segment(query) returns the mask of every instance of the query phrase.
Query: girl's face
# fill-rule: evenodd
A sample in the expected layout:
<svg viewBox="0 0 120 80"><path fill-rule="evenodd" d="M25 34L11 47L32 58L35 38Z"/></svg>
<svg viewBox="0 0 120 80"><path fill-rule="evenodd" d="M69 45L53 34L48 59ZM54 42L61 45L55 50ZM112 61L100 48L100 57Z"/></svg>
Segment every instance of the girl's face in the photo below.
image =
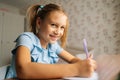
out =
<svg viewBox="0 0 120 80"><path fill-rule="evenodd" d="M39 37L41 42L46 43L54 43L59 39L61 38L64 32L64 30L66 27L67 16L63 13L59 11L55 11L51 12L44 20L39 20L40 22L39 21L39 26L38 37Z"/></svg>

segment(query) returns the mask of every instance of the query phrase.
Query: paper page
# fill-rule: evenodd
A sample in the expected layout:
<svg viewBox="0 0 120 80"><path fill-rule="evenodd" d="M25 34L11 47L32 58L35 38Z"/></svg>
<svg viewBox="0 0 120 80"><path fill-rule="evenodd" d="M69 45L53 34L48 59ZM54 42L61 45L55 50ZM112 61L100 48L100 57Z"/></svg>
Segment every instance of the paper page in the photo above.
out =
<svg viewBox="0 0 120 80"><path fill-rule="evenodd" d="M66 80L98 80L98 75L95 71L92 76L93 77L87 78L75 77L66 77L62 79Z"/></svg>

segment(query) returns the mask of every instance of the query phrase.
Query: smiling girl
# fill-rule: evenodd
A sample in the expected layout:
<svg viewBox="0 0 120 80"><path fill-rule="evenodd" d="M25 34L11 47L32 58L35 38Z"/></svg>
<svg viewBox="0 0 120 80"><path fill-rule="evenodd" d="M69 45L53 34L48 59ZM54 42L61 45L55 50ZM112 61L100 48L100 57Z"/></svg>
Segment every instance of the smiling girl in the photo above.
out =
<svg viewBox="0 0 120 80"><path fill-rule="evenodd" d="M6 77L9 78L29 79L42 79L59 78L71 76L77 76L86 77L90 77L96 68L96 63L90 56L88 59L84 60L79 59L75 57L65 50L63 49L66 43L66 39L68 27L68 18L66 14L63 9L59 6L55 4L48 4L44 6L44 7L40 5L33 5L29 8L28 9L27 14L29 22L29 27L30 25L31 32L25 32L20 35L16 40L16 46L13 50L12 52L13 56L12 57L12 61L11 65L9 69ZM68 62L68 64L54 64L58 62L59 58L59 57ZM59 40L60 40L61 46L56 42Z"/></svg>

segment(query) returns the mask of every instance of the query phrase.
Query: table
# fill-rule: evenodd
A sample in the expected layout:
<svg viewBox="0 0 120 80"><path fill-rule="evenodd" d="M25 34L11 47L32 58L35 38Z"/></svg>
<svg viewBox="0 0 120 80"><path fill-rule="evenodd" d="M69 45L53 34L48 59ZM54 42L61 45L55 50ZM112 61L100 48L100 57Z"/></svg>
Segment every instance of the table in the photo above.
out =
<svg viewBox="0 0 120 80"><path fill-rule="evenodd" d="M89 79L36 79L39 80L89 80ZM36 80L34 79L3 79L6 80ZM93 80L91 78L90 80Z"/></svg>

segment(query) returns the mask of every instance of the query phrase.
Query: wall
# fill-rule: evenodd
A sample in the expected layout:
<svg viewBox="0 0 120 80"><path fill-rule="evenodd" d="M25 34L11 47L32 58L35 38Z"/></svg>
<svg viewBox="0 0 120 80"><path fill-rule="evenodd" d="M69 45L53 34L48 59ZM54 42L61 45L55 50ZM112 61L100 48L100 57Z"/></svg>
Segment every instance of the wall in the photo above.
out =
<svg viewBox="0 0 120 80"><path fill-rule="evenodd" d="M47 4L52 2L53 3L57 3L61 4L68 14L69 19L70 23L70 25L68 37L68 46L72 45L74 47L81 48L83 47L83 43L82 42L83 38L86 38L88 42L88 47L94 48L96 54L101 54L105 53L108 54L112 54L112 53L116 54L120 53L120 0L75 0L77 1L73 0L40 0L40 4ZM24 14L23 9L19 12L23 12ZM16 10L15 7L14 10ZM17 10L18 12L20 11L18 10ZM0 5L1 7L1 3Z"/></svg>
<svg viewBox="0 0 120 80"><path fill-rule="evenodd" d="M20 9L17 8L13 6L7 4L1 3L0 4L0 11L4 11L13 13L20 14Z"/></svg>
<svg viewBox="0 0 120 80"><path fill-rule="evenodd" d="M19 9L16 8L8 5L2 4L0 4L0 67L10 63L11 56L12 54L11 55L11 50L14 48L15 44L14 42L16 38L20 33L24 32L24 16L20 15L19 14Z"/></svg>
<svg viewBox="0 0 120 80"><path fill-rule="evenodd" d="M94 48L96 54L104 54L102 53L111 54L116 54L120 53L120 0L76 0L78 1L72 0L51 0L47 1L41 2L41 4L45 4L53 2L53 3L57 3L61 4L68 14L70 23L70 25L68 37L68 46L71 46L72 44L72 47L82 48L83 47L83 43L82 42L83 38L86 38L88 42L88 46Z"/></svg>
<svg viewBox="0 0 120 80"><path fill-rule="evenodd" d="M83 38L86 38L88 42L88 46L91 47L95 48L95 53L99 54L106 53L108 54L113 53L119 53L120 51L120 17L120 1L116 0L117 1L109 0L94 0L90 1L86 0L80 0L76 2L72 2L71 0L71 4L69 4L69 6L71 5L72 6L71 9L67 10L69 12L70 16L71 24L69 32L70 31L68 38L68 42L71 46L72 45L79 47L82 47L82 42ZM75 42L78 41L77 43Z"/></svg>

